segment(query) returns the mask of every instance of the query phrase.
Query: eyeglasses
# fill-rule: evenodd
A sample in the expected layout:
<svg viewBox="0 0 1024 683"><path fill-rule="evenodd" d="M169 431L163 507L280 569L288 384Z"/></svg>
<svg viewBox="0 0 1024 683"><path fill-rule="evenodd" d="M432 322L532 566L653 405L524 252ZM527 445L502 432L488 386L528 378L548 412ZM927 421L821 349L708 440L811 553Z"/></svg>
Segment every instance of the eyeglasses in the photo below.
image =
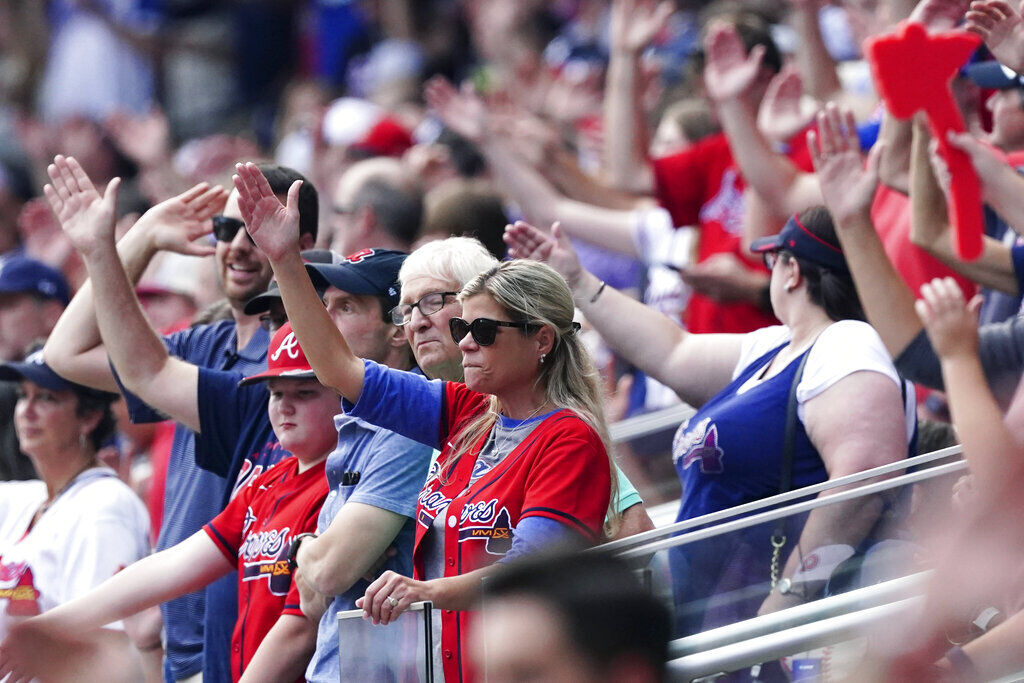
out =
<svg viewBox="0 0 1024 683"><path fill-rule="evenodd" d="M261 327L268 332L275 332L282 327L288 322L288 316L284 314L275 315L270 313L266 313L259 316L259 322Z"/></svg>
<svg viewBox="0 0 1024 683"><path fill-rule="evenodd" d="M498 327L506 327L522 329L528 334L536 330L539 326L533 323L499 321L486 318L477 318L471 323L459 317L454 317L449 320L449 327L453 339L457 344L461 342L467 334L471 334L474 341L481 346L488 346L494 343Z"/></svg>
<svg viewBox="0 0 1024 683"><path fill-rule="evenodd" d="M417 307L422 315L429 316L439 311L445 304L445 297L450 296L456 296L458 292L435 292L429 293L420 298L417 302L410 304L400 304L391 309L390 314L392 323L398 326L402 326L410 322L413 309Z"/></svg>
<svg viewBox="0 0 1024 683"><path fill-rule="evenodd" d="M239 229L245 230L245 225L244 221L222 215L216 215L211 218L213 229L213 233L217 241L224 242L232 242L235 238ZM255 244L250 235L246 231L246 235L251 245Z"/></svg>

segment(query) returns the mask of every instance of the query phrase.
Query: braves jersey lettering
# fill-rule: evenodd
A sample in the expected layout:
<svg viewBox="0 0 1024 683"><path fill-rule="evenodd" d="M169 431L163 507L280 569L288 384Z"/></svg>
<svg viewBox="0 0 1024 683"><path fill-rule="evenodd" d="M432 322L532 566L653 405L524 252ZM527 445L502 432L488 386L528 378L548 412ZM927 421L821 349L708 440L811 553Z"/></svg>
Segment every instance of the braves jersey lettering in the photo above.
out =
<svg viewBox="0 0 1024 683"><path fill-rule="evenodd" d="M704 418L693 429L680 430L675 437L673 445L674 461L685 470L695 463L699 463L701 473L716 474L724 471L723 461L724 452L718 445L718 430L716 425L712 423L710 418Z"/></svg>
<svg viewBox="0 0 1024 683"><path fill-rule="evenodd" d="M513 534L508 510L504 507L495 515L494 510L497 501L493 500L483 504L470 504L463 508L462 520L459 533L459 543L474 540L486 540L484 551L491 555L503 556L511 549ZM467 509L471 511L467 516Z"/></svg>

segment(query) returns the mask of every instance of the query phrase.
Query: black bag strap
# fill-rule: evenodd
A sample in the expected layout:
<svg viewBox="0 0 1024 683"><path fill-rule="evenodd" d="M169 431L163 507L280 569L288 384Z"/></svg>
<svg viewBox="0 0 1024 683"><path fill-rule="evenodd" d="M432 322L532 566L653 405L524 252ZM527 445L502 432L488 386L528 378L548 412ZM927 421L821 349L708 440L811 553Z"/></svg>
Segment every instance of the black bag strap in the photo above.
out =
<svg viewBox="0 0 1024 683"><path fill-rule="evenodd" d="M804 354L796 370L789 390L786 414L786 419L782 457L780 469L780 478L779 495L789 492L792 488L793 468L793 462L798 414L798 408L797 389L800 382L813 345L811 345ZM785 523L784 519L778 519L775 525L772 536L772 545L780 548L786 543L785 528Z"/></svg>

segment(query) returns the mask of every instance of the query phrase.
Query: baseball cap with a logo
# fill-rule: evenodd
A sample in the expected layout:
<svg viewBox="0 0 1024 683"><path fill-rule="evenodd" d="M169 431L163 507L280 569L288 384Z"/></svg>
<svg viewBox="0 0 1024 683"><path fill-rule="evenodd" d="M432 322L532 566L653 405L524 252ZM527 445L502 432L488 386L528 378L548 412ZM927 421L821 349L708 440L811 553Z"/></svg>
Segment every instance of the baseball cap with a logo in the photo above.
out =
<svg viewBox="0 0 1024 683"><path fill-rule="evenodd" d="M376 248L370 248L355 252L345 257L337 264L307 264L306 268L315 287L320 288L330 286L351 294L371 295L385 298L388 302L387 311L398 304L401 296L398 281L398 273L407 255L400 251Z"/></svg>
<svg viewBox="0 0 1024 683"><path fill-rule="evenodd" d="M292 329L290 323L286 323L275 334L270 343L267 357L268 369L261 373L243 378L238 385L242 386L279 377L299 379L315 379L315 374L305 356Z"/></svg>
<svg viewBox="0 0 1024 683"><path fill-rule="evenodd" d="M57 300L66 306L70 299L70 292L66 279L59 271L44 263L24 256L11 256L0 260L0 294L30 293L44 298Z"/></svg>
<svg viewBox="0 0 1024 683"><path fill-rule="evenodd" d="M272 301L279 301L281 297L279 287L275 279L270 282L266 291L253 297L244 305L243 312L247 315L255 315L269 311ZM343 258L338 254L326 249L303 250L300 255L305 263L335 264L340 262ZM318 296L323 297L325 286L321 287L316 286Z"/></svg>

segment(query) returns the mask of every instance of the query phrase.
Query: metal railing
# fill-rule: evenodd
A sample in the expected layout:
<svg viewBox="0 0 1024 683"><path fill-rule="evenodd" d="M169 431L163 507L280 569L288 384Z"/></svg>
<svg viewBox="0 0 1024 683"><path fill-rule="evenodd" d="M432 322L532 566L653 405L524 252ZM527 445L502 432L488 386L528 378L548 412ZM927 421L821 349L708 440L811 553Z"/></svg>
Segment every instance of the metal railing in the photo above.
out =
<svg viewBox="0 0 1024 683"><path fill-rule="evenodd" d="M895 579L793 607L670 641L669 658L678 658L718 648L826 619L901 600L923 594L930 572L919 573Z"/></svg>
<svg viewBox="0 0 1024 683"><path fill-rule="evenodd" d="M850 485L895 472L931 463L946 458L962 455L961 445L947 448L877 467L773 496L679 522L598 546L591 552L609 552L618 553L628 548L645 544L658 539L702 526L778 505L833 489ZM926 472L932 472L935 468L929 468Z"/></svg>
<svg viewBox="0 0 1024 683"><path fill-rule="evenodd" d="M609 437L613 443L619 443L666 430L677 426L697 412L691 406L684 404L679 404L655 411L622 420L609 426Z"/></svg>
<svg viewBox="0 0 1024 683"><path fill-rule="evenodd" d="M924 597L912 597L898 601L823 619L678 658L669 661L668 668L673 679L692 680L720 673L736 671L791 655L862 637L868 629L875 627L920 607Z"/></svg>

